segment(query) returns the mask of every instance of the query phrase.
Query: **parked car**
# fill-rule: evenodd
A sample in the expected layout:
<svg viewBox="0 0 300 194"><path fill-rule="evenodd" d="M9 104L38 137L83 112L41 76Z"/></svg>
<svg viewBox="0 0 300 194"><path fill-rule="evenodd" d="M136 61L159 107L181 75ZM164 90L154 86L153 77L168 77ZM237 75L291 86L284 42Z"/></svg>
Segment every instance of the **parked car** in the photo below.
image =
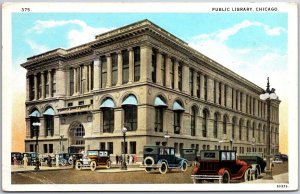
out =
<svg viewBox="0 0 300 194"><path fill-rule="evenodd" d="M83 157L78 160L76 160L75 167L76 170L80 170L83 168L89 168L93 171L96 170L97 167L101 167L110 168L111 166L110 155L108 150L89 150L86 152L86 156Z"/></svg>
<svg viewBox="0 0 300 194"><path fill-rule="evenodd" d="M244 161L252 166L252 170L254 173L254 178L257 179L260 174L265 171L266 163L260 156L255 156L253 153L252 155L238 154L240 155L236 158L243 161Z"/></svg>
<svg viewBox="0 0 300 194"><path fill-rule="evenodd" d="M228 150L202 150L200 153L200 157L199 164L195 167L191 176L194 183L204 182L204 180L211 181L217 180L221 183L228 183L232 180L242 180L247 181L251 180L252 172L251 173L252 166L241 160L237 160L236 155L236 151Z"/></svg>
<svg viewBox="0 0 300 194"><path fill-rule="evenodd" d="M70 165L74 165L75 166L76 161L82 158L83 156L83 154L79 153L70 153L70 157L68 158L68 162Z"/></svg>
<svg viewBox="0 0 300 194"><path fill-rule="evenodd" d="M141 167L145 168L145 170L148 174L151 170L156 170L158 169L161 174L165 174L168 170L175 169L181 169L181 171L186 171L188 166L188 162L186 159L178 157L175 156L175 148L171 147L161 146L144 146L143 157L143 164Z"/></svg>
<svg viewBox="0 0 300 194"><path fill-rule="evenodd" d="M37 160L36 153L34 152L24 152L22 155L22 159L26 153L26 155L28 160L28 165L36 165L36 158Z"/></svg>
<svg viewBox="0 0 300 194"><path fill-rule="evenodd" d="M196 160L197 156L197 149L193 148L184 148L180 150L180 157L185 158L188 162L188 164L191 164Z"/></svg>
<svg viewBox="0 0 300 194"><path fill-rule="evenodd" d="M279 159L277 160L288 161L288 156L285 154L277 154L274 156L274 160Z"/></svg>
<svg viewBox="0 0 300 194"><path fill-rule="evenodd" d="M23 156L20 152L11 152L11 163L13 166L14 162L14 158L15 156L17 160L17 164L22 164Z"/></svg>

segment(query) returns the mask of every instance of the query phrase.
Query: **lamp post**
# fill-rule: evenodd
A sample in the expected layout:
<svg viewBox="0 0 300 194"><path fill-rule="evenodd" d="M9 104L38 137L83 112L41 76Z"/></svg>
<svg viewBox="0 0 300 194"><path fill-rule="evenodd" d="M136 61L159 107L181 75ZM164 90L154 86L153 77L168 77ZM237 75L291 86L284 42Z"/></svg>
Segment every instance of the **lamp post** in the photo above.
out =
<svg viewBox="0 0 300 194"><path fill-rule="evenodd" d="M62 140L64 136L65 135L60 135L60 154L62 151Z"/></svg>
<svg viewBox="0 0 300 194"><path fill-rule="evenodd" d="M32 123L33 126L35 131L36 139L35 149L36 155L36 166L34 170L38 171L40 170L39 165L38 149L38 140L39 132L39 128L41 125L41 123L37 122Z"/></svg>
<svg viewBox="0 0 300 194"><path fill-rule="evenodd" d="M166 131L166 135L165 133L164 137L166 140L166 147L168 144L168 139L170 138L170 134L169 136L168 131Z"/></svg>
<svg viewBox="0 0 300 194"><path fill-rule="evenodd" d="M125 127L123 127L122 130L124 142L123 145L123 158L121 168L121 170L127 170L126 160L125 155L125 144L127 128Z"/></svg>
<svg viewBox="0 0 300 194"><path fill-rule="evenodd" d="M271 144L270 137L271 139L270 130L271 130L270 123L270 117L271 101L278 98L276 94L275 95L275 90L273 87L270 91L269 76L267 79L267 87L265 93L260 95L260 99L266 101L267 103L267 131L266 136L267 134L267 140L266 145L267 143L266 156L267 161L266 170L266 177L265 175L264 179L273 179L272 175L272 171L270 167L270 160L271 154L270 152L271 148Z"/></svg>

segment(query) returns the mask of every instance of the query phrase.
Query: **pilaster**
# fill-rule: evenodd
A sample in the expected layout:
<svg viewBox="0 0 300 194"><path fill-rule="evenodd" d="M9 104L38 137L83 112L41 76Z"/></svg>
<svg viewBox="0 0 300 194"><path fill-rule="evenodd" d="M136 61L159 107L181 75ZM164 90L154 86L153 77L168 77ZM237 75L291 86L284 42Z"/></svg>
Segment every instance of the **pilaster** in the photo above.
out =
<svg viewBox="0 0 300 194"><path fill-rule="evenodd" d="M129 54L129 79L128 83L130 84L133 83L134 79L134 53L133 48L128 48Z"/></svg>
<svg viewBox="0 0 300 194"><path fill-rule="evenodd" d="M152 52L152 50L150 46L148 45L142 45L140 48L140 58L141 62L140 73L140 81L143 82L152 82L151 72L150 67L151 69Z"/></svg>
<svg viewBox="0 0 300 194"><path fill-rule="evenodd" d="M183 69L182 82L182 90L185 94L189 94L189 68L188 64L184 63L183 65Z"/></svg>
<svg viewBox="0 0 300 194"><path fill-rule="evenodd" d="M117 52L118 58L117 62L118 64L118 77L117 86L122 85L122 77L123 63L122 52L120 51Z"/></svg>
<svg viewBox="0 0 300 194"><path fill-rule="evenodd" d="M158 51L156 57L157 63L156 78L156 82L157 84L162 86L162 70L161 72L162 66L162 53L161 55L160 51Z"/></svg>
<svg viewBox="0 0 300 194"><path fill-rule="evenodd" d="M175 60L174 67L174 88L175 90L179 90L178 85L179 78L178 74L178 70L179 64L178 60Z"/></svg>
<svg viewBox="0 0 300 194"><path fill-rule="evenodd" d="M107 77L106 88L108 88L112 86L112 60L110 54L108 54L106 55L107 61Z"/></svg>

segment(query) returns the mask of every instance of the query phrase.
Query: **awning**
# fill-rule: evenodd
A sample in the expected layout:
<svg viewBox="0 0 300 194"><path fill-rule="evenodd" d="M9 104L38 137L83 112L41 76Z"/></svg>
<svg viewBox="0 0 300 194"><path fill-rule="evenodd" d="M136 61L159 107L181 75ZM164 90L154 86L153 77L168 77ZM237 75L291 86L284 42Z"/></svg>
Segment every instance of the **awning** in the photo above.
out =
<svg viewBox="0 0 300 194"><path fill-rule="evenodd" d="M55 115L54 110L52 108L48 108L43 114L44 115L51 115L51 116Z"/></svg>
<svg viewBox="0 0 300 194"><path fill-rule="evenodd" d="M100 104L100 108L114 108L115 106L115 105L112 99L108 98L104 101L103 101L101 105Z"/></svg>
<svg viewBox="0 0 300 194"><path fill-rule="evenodd" d="M137 101L135 97L136 96L131 95L129 96L123 101L122 106L125 105L137 105Z"/></svg>
<svg viewBox="0 0 300 194"><path fill-rule="evenodd" d="M30 117L40 117L40 113L36 110L32 112L29 116Z"/></svg>
<svg viewBox="0 0 300 194"><path fill-rule="evenodd" d="M156 97L154 102L154 106L160 106L167 107L167 105L160 97Z"/></svg>
<svg viewBox="0 0 300 194"><path fill-rule="evenodd" d="M184 109L176 100L173 105L173 110L176 111L184 111Z"/></svg>

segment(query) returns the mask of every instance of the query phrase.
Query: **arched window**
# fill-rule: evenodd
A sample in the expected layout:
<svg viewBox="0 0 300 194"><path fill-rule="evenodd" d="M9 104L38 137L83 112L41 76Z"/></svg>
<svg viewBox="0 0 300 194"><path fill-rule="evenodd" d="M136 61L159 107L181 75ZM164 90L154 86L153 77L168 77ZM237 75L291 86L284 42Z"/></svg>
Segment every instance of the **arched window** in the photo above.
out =
<svg viewBox="0 0 300 194"><path fill-rule="evenodd" d="M223 117L223 134L227 134L227 117L225 114Z"/></svg>
<svg viewBox="0 0 300 194"><path fill-rule="evenodd" d="M206 109L203 110L203 114L202 129L202 135L203 137L207 137L207 130L208 116L208 110Z"/></svg>
<svg viewBox="0 0 300 194"><path fill-rule="evenodd" d="M133 131L137 130L137 101L135 96L134 95L130 95L123 101L122 105L124 112L124 126L127 127L128 131Z"/></svg>
<svg viewBox="0 0 300 194"><path fill-rule="evenodd" d="M105 98L100 106L101 111L102 109L103 121L103 132L106 133L113 133L114 129L114 111L115 105L112 99L110 98Z"/></svg>
<svg viewBox="0 0 300 194"><path fill-rule="evenodd" d="M165 104L165 99L161 96L157 96L155 99L154 103L155 109L155 125L154 123L155 132L163 132L163 126L164 114L164 110L167 106L166 102Z"/></svg>
<svg viewBox="0 0 300 194"><path fill-rule="evenodd" d="M174 133L176 134L180 134L181 126L181 115L184 110L184 109L181 102L179 101L175 101L173 105L174 119Z"/></svg>
<svg viewBox="0 0 300 194"><path fill-rule="evenodd" d="M235 131L236 119L234 116L232 119L232 139L236 138L235 137Z"/></svg>
<svg viewBox="0 0 300 194"><path fill-rule="evenodd" d="M243 121L241 118L239 121L239 140L242 140L242 133Z"/></svg>
<svg viewBox="0 0 300 194"><path fill-rule="evenodd" d="M37 128L33 126L33 123L39 122L38 123L40 122L39 116L40 118L40 113L37 109L33 109L30 114L29 116L30 120L30 137L33 138L35 136L39 136L39 128L37 131Z"/></svg>
<svg viewBox="0 0 300 194"><path fill-rule="evenodd" d="M85 142L83 137L85 136L85 132L84 128L82 124L78 122L74 122L74 124L73 122L70 128L70 132L71 148L72 146L76 147L80 145L83 145L84 147Z"/></svg>
<svg viewBox="0 0 300 194"><path fill-rule="evenodd" d="M195 135L196 128L195 130L196 126L196 119L197 109L194 105L191 110L191 124L190 122L191 126L191 136L195 136L196 134Z"/></svg>
<svg viewBox="0 0 300 194"><path fill-rule="evenodd" d="M247 141L249 141L249 137L250 127L250 121L248 121L247 124L247 134L246 135Z"/></svg>
<svg viewBox="0 0 300 194"><path fill-rule="evenodd" d="M219 118L219 113L215 113L214 116L214 125L213 132L214 138L217 138L218 136L218 124L219 120L218 122Z"/></svg>
<svg viewBox="0 0 300 194"><path fill-rule="evenodd" d="M55 114L53 109L50 107L49 106L43 114L44 115L45 129L45 137L49 136L53 136L54 134L54 114Z"/></svg>

